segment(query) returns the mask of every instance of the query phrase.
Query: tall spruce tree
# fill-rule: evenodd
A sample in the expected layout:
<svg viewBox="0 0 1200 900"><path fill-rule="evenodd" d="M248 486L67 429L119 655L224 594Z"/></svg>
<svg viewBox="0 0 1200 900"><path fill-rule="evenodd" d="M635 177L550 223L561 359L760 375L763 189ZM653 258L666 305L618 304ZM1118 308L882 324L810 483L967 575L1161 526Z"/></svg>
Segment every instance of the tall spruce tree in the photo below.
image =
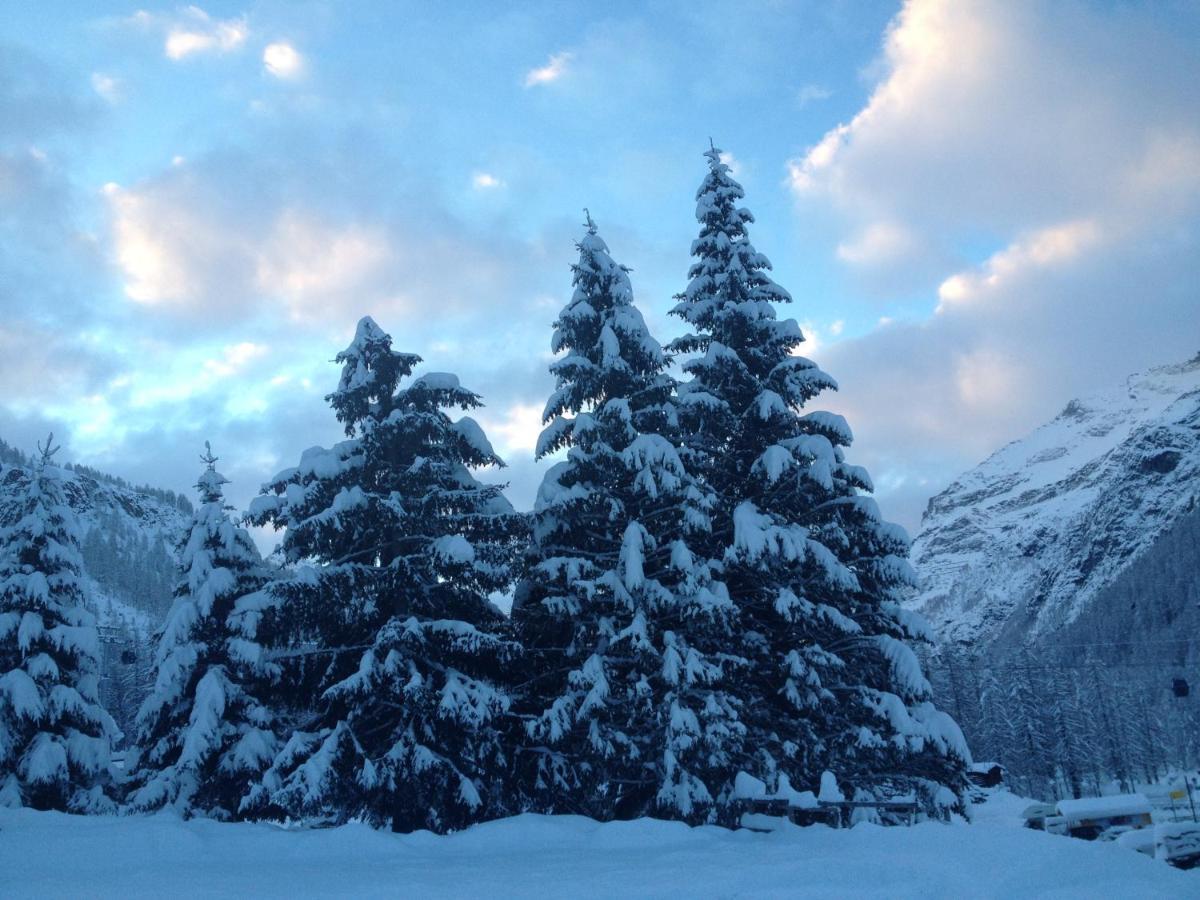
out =
<svg viewBox="0 0 1200 900"><path fill-rule="evenodd" d="M502 719L511 704L503 683L519 647L504 636L504 618L487 597L511 585L511 562L526 526L494 485L480 484L468 469L503 465L474 420L465 416L452 422L445 408L472 409L482 402L451 374L429 373L399 388L421 358L392 350L390 337L369 316L359 321L354 341L335 358L343 367L339 386L327 398L350 440L304 452L299 466L276 475L251 506L251 520L286 529L281 550L297 575L277 586L304 667L289 667L299 707L309 695L317 698L307 723L286 743L252 801L257 809L343 821L356 816L403 831L424 828L445 832L506 811L508 751L502 738Z"/></svg>
<svg viewBox="0 0 1200 900"><path fill-rule="evenodd" d="M229 482L214 468L217 461L206 442L205 467L196 484L201 502L178 546L178 575L173 604L158 642L153 689L140 708L128 803L133 810L151 810L169 806L186 816L199 815L222 819L236 818L251 784L255 783L279 750L280 723L269 702L279 667L267 659L259 629L263 611L272 601L261 589L270 577L248 532L231 522L222 487Z"/></svg>
<svg viewBox="0 0 1200 900"><path fill-rule="evenodd" d="M732 762L741 729L733 706L723 691L719 649L728 641L731 603L702 560L697 566L687 542L708 528L707 499L687 473L672 442L677 425L667 358L634 305L628 270L614 262L589 215L573 273L573 295L554 324L552 350L563 355L550 366L558 385L546 406L538 457L568 447L567 457L547 472L535 505L532 552L514 604L514 622L529 654L532 672L527 754L539 809L583 813L599 818L657 815L703 822L714 804L712 785Z"/></svg>
<svg viewBox="0 0 1200 900"><path fill-rule="evenodd" d="M20 806L77 812L100 812L112 808L104 790L111 783L110 742L115 726L98 701L99 646L95 618L86 608L78 544L78 524L62 489L64 473L51 462L56 451L51 434L39 455L23 496L7 512L8 520L0 531L0 806Z"/></svg>
<svg viewBox="0 0 1200 900"><path fill-rule="evenodd" d="M683 366L691 379L679 388L680 414L690 467L716 497L706 555L724 570L722 577L739 612L740 649L746 669L740 685L747 736L743 768L771 784L785 774L792 785L816 786L822 770L831 770L849 788L887 794L918 790L931 808L960 807L963 764L970 757L957 725L930 702L929 686L906 640L921 636L920 626L897 603L912 580L904 531L881 520L865 469L846 463L844 449L853 439L844 418L827 412L802 412L811 399L837 384L811 361L795 354L803 338L795 320L777 320L774 305L792 300L769 276L770 263L749 241L750 212L738 204L745 195L714 147L707 154L709 169L696 195L700 237L693 243L689 283L673 311L693 329L671 345L672 351L697 354Z"/></svg>

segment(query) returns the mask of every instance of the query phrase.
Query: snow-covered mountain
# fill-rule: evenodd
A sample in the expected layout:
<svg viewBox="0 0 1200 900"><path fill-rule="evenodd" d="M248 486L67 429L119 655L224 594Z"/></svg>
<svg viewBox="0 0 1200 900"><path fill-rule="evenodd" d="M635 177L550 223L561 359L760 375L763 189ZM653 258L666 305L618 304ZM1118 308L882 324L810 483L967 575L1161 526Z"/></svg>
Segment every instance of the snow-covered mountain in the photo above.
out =
<svg viewBox="0 0 1200 900"><path fill-rule="evenodd" d="M1187 362L1158 368L1129 377L1119 388L1070 403L1056 418L1024 438L1001 449L931 500L911 552L923 586L910 605L926 617L941 640L985 651L1043 642L1086 612L1099 595L1193 513L1200 494L1200 355ZM1195 564L1182 566L1184 573L1200 567Z"/></svg>
<svg viewBox="0 0 1200 900"><path fill-rule="evenodd" d="M101 627L101 698L122 729L128 731L152 673L152 636L170 609L175 578L175 544L190 521L192 508L187 499L169 491L143 486L139 487L84 466L68 466L64 487L69 502L78 517L87 597ZM32 470L29 459L0 440L0 522L4 522L9 502L24 492Z"/></svg>
<svg viewBox="0 0 1200 900"><path fill-rule="evenodd" d="M101 624L142 623L155 626L169 610L174 579L174 545L189 522L192 509L188 500L170 491L138 486L83 466L68 466L64 488L71 506L79 517L81 546L87 580L92 581L93 597ZM0 441L0 515L10 500L24 491L31 471L28 459Z"/></svg>

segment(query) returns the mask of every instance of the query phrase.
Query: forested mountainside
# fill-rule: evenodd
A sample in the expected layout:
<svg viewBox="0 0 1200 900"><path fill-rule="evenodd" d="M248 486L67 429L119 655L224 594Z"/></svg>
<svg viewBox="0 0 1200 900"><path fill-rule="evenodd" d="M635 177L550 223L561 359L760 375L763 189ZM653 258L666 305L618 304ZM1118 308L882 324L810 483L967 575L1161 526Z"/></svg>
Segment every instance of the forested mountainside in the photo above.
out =
<svg viewBox="0 0 1200 900"><path fill-rule="evenodd" d="M1064 659L1072 659L1078 646L1097 647L1097 655L1111 665L1128 665L1159 661L1195 671L1200 668L1200 506L1189 511L1101 591L1079 617L1064 628L1056 641L1046 643L1045 652Z"/></svg>
<svg viewBox="0 0 1200 900"><path fill-rule="evenodd" d="M1200 453L1200 355L1192 360L1130 377L1119 389L1072 402L1055 420L999 451L932 500L912 552L922 586L909 605L926 615L939 641L931 666L930 679L967 733L977 758L997 758L1022 778L1029 793L1076 793L1092 781L1150 779L1170 767L1200 763Z"/></svg>
<svg viewBox="0 0 1200 900"><path fill-rule="evenodd" d="M127 481L81 465L65 464L69 476L63 487L80 524L80 546L89 601L102 629L101 691L103 704L127 734L151 674L153 663L151 637L170 609L175 579L175 545L190 519L193 507L186 497L164 489L131 485ZM33 463L24 453L0 440L0 522L6 521L9 504L25 491Z"/></svg>

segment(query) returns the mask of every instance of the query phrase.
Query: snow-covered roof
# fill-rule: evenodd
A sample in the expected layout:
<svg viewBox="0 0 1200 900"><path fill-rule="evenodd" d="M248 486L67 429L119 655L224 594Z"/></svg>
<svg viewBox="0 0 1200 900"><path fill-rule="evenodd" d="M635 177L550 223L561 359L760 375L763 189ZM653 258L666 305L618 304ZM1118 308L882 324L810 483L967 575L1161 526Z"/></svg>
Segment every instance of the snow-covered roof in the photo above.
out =
<svg viewBox="0 0 1200 900"><path fill-rule="evenodd" d="M1057 803L1059 813L1071 821L1079 821L1085 819L1097 819L1150 813L1152 809L1150 801L1141 793L1109 796L1105 797L1062 800Z"/></svg>
<svg viewBox="0 0 1200 900"><path fill-rule="evenodd" d="M1004 768L997 762L977 762L970 765L967 769L971 772L983 774L983 773L987 773L996 768Z"/></svg>

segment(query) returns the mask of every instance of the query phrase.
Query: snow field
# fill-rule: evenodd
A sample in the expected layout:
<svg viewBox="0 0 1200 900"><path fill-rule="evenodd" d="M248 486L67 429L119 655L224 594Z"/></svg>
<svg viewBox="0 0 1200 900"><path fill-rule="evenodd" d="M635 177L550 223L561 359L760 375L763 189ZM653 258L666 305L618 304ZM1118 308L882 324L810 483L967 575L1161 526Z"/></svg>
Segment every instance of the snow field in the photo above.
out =
<svg viewBox="0 0 1200 900"><path fill-rule="evenodd" d="M1200 898L1200 870L1182 872L1114 844L1074 840L1019 828L1018 808L1028 801L1002 793L977 813L975 825L925 823L910 828L861 825L849 830L793 827L767 834L647 819L603 824L582 817L525 815L479 825L443 838L427 832L399 836L358 824L329 829L292 831L261 824L225 824L164 814L140 817L74 816L26 810L0 810L0 897L170 897L253 896L257 898L330 896L379 897L644 897L979 898Z"/></svg>

